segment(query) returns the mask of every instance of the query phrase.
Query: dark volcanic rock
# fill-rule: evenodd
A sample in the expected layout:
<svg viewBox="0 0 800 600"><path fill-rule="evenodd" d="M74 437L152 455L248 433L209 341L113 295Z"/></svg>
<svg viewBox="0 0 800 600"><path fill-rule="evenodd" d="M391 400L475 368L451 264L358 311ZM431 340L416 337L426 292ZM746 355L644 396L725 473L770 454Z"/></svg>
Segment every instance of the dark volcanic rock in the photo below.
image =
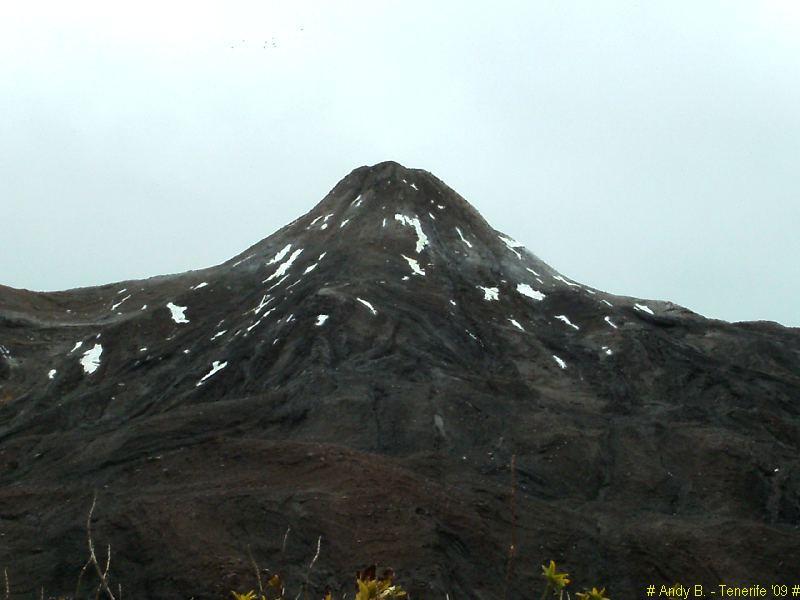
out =
<svg viewBox="0 0 800 600"><path fill-rule="evenodd" d="M0 288L0 564L8 566L15 598L31 597L35 590L71 592L86 557L85 519L94 489L99 499L94 530L99 551L112 544L112 578L133 598L221 598L232 588L254 588L247 546L264 567L284 569L290 582L300 582L321 535L321 553L310 578L314 589L352 590L348 574L371 562L393 566L415 597L501 598L512 526L509 461L516 454L518 556L510 585L515 598L533 597L541 562L554 558L574 574L575 585L607 585L615 598L638 597L646 583L795 583L800 561L800 334L774 324L714 322L668 302L618 297L574 283L489 226L467 202L431 174L390 163L353 170L313 210L220 267L55 294ZM281 549L285 528L292 527L284 553Z"/></svg>

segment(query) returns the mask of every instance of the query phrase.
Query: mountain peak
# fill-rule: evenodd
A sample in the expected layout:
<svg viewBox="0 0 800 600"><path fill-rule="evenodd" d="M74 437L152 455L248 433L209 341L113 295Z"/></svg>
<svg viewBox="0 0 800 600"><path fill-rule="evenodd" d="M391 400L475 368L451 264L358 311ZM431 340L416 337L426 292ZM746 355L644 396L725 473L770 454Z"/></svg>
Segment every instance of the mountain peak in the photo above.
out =
<svg viewBox="0 0 800 600"><path fill-rule="evenodd" d="M440 274L454 267L468 271L483 270L501 279L508 270L519 271L524 266L532 268L528 273L556 273L511 238L493 229L473 206L451 188L427 171L407 168L394 161L387 161L371 166L359 167L343 178L314 208L274 234L228 262L233 267L253 258L251 265L260 264L258 259L269 261L287 247L311 249L318 254L325 253L330 262L331 256L348 257L349 274L356 279L378 274L399 260L402 265L413 259L413 274L419 275L428 266ZM511 278L520 279L520 272Z"/></svg>
<svg viewBox="0 0 800 600"><path fill-rule="evenodd" d="M467 201L439 179L426 170L409 168L395 161L384 161L374 165L358 167L338 182L331 191L309 214L314 214L317 209L323 210L328 209L339 210L349 202L357 208L363 207L368 211L382 210L387 207L413 208L423 213L435 211L446 198L453 209L463 211L462 217L483 220L479 213ZM367 202L370 198L380 202Z"/></svg>
<svg viewBox="0 0 800 600"><path fill-rule="evenodd" d="M788 557L798 546L797 521L800 508L798 418L800 335L755 323L746 327L707 320L671 304L607 294L566 278L485 221L461 196L428 172L385 162L351 171L316 207L228 262L200 271L56 293L32 293L0 287L0 505L6 555L25 557L19 579L39 583L51 590L70 590L75 580L64 566L86 560L73 532L85 519L87 490L99 489L97 500L111 526L95 530L115 548L115 579L151 598L220 597L235 585L210 564L252 575L246 561L236 561L231 549L250 547L271 566L285 559L287 581L310 575L300 566L325 539L316 576L349 571L366 555L410 575L413 596L495 598L491 583L507 578L509 484L514 480L521 547L545 557L567 556L578 573L604 573L619 597L634 597L657 568L666 582L689 576L705 586L718 583L720 564L730 579L783 581L797 573ZM535 555L508 582L510 595L523 597L537 573ZM731 549L744 557L755 539L759 548L750 561L729 562ZM372 539L351 523L380 524ZM274 543L289 526L289 547ZM619 559L632 555L649 556L642 564ZM432 580L430 565L447 565Z"/></svg>

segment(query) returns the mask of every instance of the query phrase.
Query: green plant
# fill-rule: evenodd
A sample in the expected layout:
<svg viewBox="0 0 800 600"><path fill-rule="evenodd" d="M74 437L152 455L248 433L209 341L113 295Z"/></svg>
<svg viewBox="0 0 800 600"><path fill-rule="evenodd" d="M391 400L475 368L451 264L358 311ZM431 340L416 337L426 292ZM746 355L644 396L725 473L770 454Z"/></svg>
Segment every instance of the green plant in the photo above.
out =
<svg viewBox="0 0 800 600"><path fill-rule="evenodd" d="M376 566L373 565L356 574L356 583L357 591L354 600L401 600L407 598L407 593L402 587L394 583L394 572L391 568L384 570L380 578L376 578ZM276 591L279 595L271 597L268 591L258 594L253 590L243 593L232 591L233 600L282 600L284 596L282 581L278 575L273 575L268 582L268 588ZM333 600L330 588L326 588L322 600Z"/></svg>
<svg viewBox="0 0 800 600"><path fill-rule="evenodd" d="M258 595L253 589L243 594L235 591L231 592L235 600L284 600L284 589L281 577L277 574L273 574L267 581L267 591L263 589L260 577L258 577L259 591ZM255 571L258 575L258 570Z"/></svg>
<svg viewBox="0 0 800 600"><path fill-rule="evenodd" d="M548 566L542 565L542 575L545 580L546 584L542 597L544 599L549 591L552 591L554 595L561 596L565 587L569 584L568 573L561 573L557 572L557 567L555 562L551 560Z"/></svg>
<svg viewBox="0 0 800 600"><path fill-rule="evenodd" d="M576 595L579 600L610 600L605 594L605 587L598 591L594 586L591 591L587 590L586 591L577 593Z"/></svg>
<svg viewBox="0 0 800 600"><path fill-rule="evenodd" d="M356 580L358 591L354 600L395 599L406 598L407 594L400 586L393 583L394 573L393 569L386 569L380 578L376 580L376 565L372 566L357 574Z"/></svg>
<svg viewBox="0 0 800 600"><path fill-rule="evenodd" d="M569 575L565 572L559 573L555 562L552 559L547 566L542 565L542 576L545 580L545 586L541 598L544 600L550 591L555 596L562 598L566 587L570 582ZM577 600L611 600L605 594L605 588L598 590L595 586L590 590L585 590L576 594Z"/></svg>

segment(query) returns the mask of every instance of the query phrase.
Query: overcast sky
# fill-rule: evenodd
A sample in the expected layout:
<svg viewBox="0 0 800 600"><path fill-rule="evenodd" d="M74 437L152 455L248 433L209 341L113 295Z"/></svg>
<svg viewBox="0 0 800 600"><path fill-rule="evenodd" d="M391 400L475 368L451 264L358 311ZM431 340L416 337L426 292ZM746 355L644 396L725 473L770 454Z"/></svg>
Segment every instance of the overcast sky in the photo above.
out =
<svg viewBox="0 0 800 600"><path fill-rule="evenodd" d="M433 172L471 202L494 227L511 235L566 276L609 292L674 301L709 317L731 320L771 320L800 327L800 1L700 1L369 1L69 2L0 2L0 207L4 224L0 241L0 283L37 290L64 289L205 267L222 262L309 210L352 168L389 159Z"/></svg>

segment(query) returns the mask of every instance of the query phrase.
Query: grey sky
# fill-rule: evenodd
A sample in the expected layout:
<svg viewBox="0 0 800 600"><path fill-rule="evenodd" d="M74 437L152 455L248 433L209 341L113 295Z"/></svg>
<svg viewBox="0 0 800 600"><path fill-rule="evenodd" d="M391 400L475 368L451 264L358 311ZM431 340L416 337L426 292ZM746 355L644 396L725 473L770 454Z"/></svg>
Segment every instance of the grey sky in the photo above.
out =
<svg viewBox="0 0 800 600"><path fill-rule="evenodd" d="M493 226L508 233L567 276L610 292L675 301L707 316L729 320L769 319L800 327L800 3L795 1L513 2L322 1L310 2L54 2L1 3L0 14L0 203L5 224L0 244L0 283L33 289L62 289L199 268L222 262L310 209L351 168L390 159L433 172L469 200Z"/></svg>

